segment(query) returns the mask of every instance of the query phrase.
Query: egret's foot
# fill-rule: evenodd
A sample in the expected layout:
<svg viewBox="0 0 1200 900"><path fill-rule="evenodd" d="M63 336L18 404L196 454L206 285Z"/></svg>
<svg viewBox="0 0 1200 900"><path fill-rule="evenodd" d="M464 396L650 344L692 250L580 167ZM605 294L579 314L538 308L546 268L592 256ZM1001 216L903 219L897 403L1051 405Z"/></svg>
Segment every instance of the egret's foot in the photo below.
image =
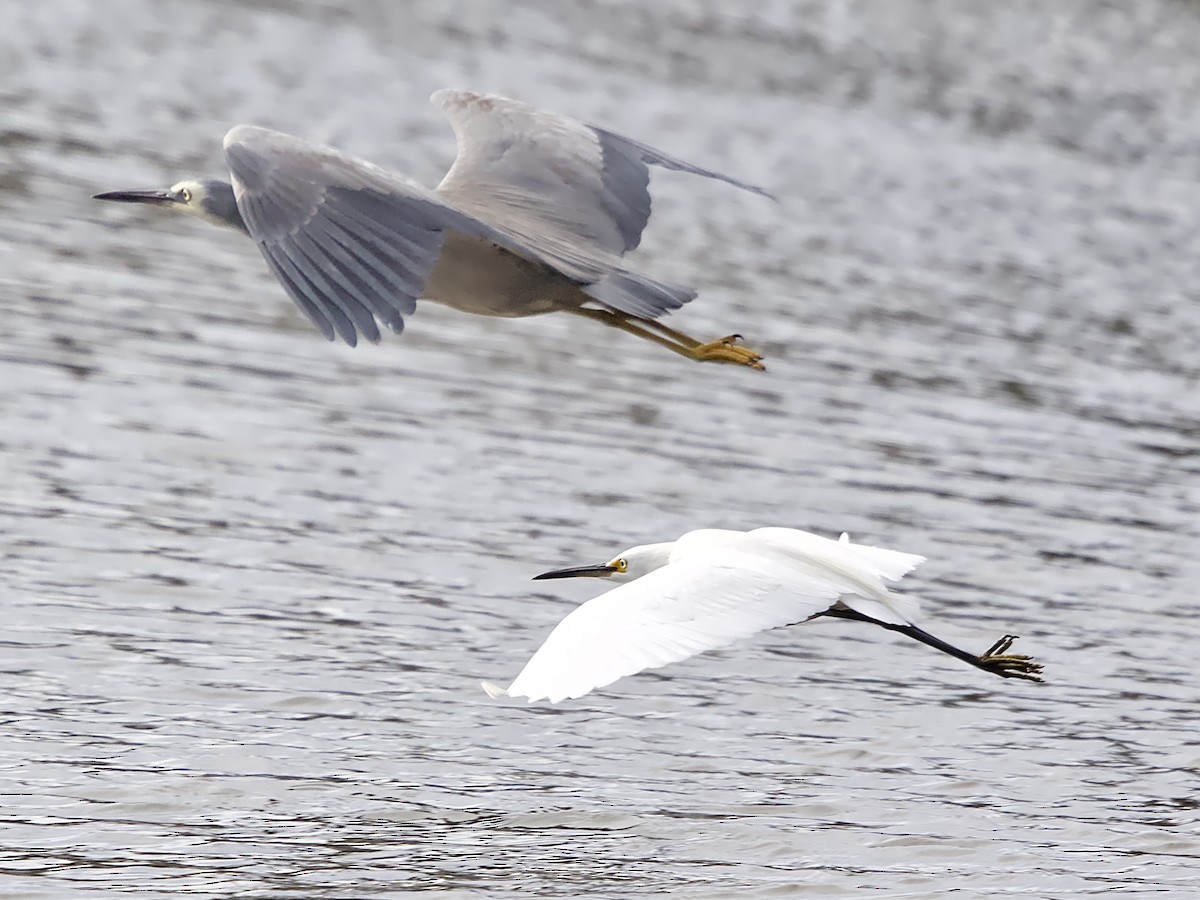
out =
<svg viewBox="0 0 1200 900"><path fill-rule="evenodd" d="M741 335L734 334L689 348L687 354L696 360L746 366L763 372L766 368L762 361L763 357L751 349L740 344Z"/></svg>
<svg viewBox="0 0 1200 900"><path fill-rule="evenodd" d="M1037 682L1043 681L1039 674L1043 668L1041 664L1034 662L1030 656L1007 653L1017 636L1005 635L983 654L978 657L978 664L980 668L1006 678L1015 678Z"/></svg>

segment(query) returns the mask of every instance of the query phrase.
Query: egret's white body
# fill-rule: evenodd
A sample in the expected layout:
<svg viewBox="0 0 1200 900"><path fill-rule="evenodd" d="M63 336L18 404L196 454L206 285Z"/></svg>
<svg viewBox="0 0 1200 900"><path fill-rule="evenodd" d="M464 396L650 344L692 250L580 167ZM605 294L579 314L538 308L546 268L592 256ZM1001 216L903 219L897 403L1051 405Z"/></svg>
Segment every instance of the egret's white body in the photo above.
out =
<svg viewBox="0 0 1200 900"><path fill-rule="evenodd" d="M625 583L573 610L558 625L507 689L485 682L488 694L555 701L579 697L642 670L660 667L743 639L760 631L803 622L824 615L868 621L908 635L995 674L1036 680L1039 667L1023 656L1001 656L1013 639L1006 636L981 657L953 648L914 625L920 606L915 598L891 592L884 581L896 581L925 560L920 556L854 543L844 533L838 541L794 529L773 527L744 532L708 529L689 532L676 541L632 547L605 565L560 570L537 577L595 576Z"/></svg>

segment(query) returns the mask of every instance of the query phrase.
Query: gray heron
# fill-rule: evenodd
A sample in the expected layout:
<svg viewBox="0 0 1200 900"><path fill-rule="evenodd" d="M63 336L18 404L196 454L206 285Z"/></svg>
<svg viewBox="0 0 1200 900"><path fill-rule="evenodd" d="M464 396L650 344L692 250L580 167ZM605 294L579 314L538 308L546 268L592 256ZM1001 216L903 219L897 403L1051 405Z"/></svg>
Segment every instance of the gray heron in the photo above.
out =
<svg viewBox="0 0 1200 900"><path fill-rule="evenodd" d="M763 368L760 355L740 343L740 334L703 342L662 324L657 318L695 298L695 289L656 281L627 267L622 257L638 246L651 212L649 165L711 178L766 196L760 188L683 161L613 132L502 97L442 89L430 98L448 114L457 139L458 155L441 183L431 191L375 165L289 135L250 125L235 126L224 138L224 153L232 180L184 180L165 190L112 191L95 195L95 199L155 205L246 232L288 294L327 339L379 341L381 324L399 333L420 298L479 315L519 317L562 311L589 318L654 342L690 359Z"/></svg>

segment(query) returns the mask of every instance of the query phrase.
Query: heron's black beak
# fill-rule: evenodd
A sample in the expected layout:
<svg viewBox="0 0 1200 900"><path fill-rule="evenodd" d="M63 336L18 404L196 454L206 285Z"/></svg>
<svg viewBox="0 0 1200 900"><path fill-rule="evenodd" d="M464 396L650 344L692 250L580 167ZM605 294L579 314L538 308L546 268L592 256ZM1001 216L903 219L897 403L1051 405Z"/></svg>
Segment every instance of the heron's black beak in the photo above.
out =
<svg viewBox="0 0 1200 900"><path fill-rule="evenodd" d="M177 194L167 190L142 190L138 191L114 191L101 193L93 195L93 199L132 203L139 203L163 206L184 202L182 197Z"/></svg>
<svg viewBox="0 0 1200 900"><path fill-rule="evenodd" d="M540 580L559 579L577 577L608 577L620 571L614 564L582 566L556 570L537 575L531 580Z"/></svg>

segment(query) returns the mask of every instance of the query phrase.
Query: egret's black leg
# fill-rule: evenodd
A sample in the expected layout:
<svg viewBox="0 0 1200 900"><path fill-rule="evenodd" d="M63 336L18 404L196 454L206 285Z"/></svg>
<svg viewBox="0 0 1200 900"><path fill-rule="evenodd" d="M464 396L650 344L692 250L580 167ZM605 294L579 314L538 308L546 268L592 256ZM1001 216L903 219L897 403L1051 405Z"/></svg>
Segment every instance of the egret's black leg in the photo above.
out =
<svg viewBox="0 0 1200 900"><path fill-rule="evenodd" d="M997 641L983 655L976 655L956 647L912 624L899 625L881 621L846 607L835 607L813 617L828 616L870 623L905 635L980 669L1005 678L1016 678L1038 682L1043 680L1039 675L1043 667L1026 655L1006 654L1017 636L1006 635Z"/></svg>

